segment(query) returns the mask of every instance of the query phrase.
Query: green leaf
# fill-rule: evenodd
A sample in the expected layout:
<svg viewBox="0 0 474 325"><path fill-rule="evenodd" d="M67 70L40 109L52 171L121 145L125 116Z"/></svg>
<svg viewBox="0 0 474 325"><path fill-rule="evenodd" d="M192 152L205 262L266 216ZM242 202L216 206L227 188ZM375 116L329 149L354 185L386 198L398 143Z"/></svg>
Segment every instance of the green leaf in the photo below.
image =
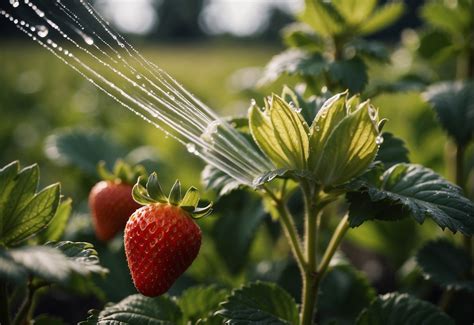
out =
<svg viewBox="0 0 474 325"><path fill-rule="evenodd" d="M262 77L257 84L261 85L273 82L283 75L290 75L307 76L315 78L322 74L325 70L327 63L323 57L319 54L313 54L311 55L303 51L296 49L289 49L273 57L270 62L266 66Z"/></svg>
<svg viewBox="0 0 474 325"><path fill-rule="evenodd" d="M454 138L457 144L464 146L468 144L473 139L474 133L474 82L445 82L436 84L429 87L423 96L433 107L443 128L447 131L450 136Z"/></svg>
<svg viewBox="0 0 474 325"><path fill-rule="evenodd" d="M346 50L354 49L357 54L379 62L386 63L390 62L390 54L387 49L384 45L378 42L374 41L367 41L363 39L355 39L347 45Z"/></svg>
<svg viewBox="0 0 474 325"><path fill-rule="evenodd" d="M359 34L364 35L371 34L387 27L392 24L401 17L404 11L404 6L403 2L390 2L383 6L378 8L369 18L364 21L361 25L358 30Z"/></svg>
<svg viewBox="0 0 474 325"><path fill-rule="evenodd" d="M306 165L309 155L309 144L308 135L309 131L308 126L303 120L301 116L297 111L296 107L293 108L280 97L276 95L273 95L270 110L270 118L276 138L286 157L286 159L290 164L287 166L303 170L308 166Z"/></svg>
<svg viewBox="0 0 474 325"><path fill-rule="evenodd" d="M72 209L72 200L69 198L60 203L55 215L48 227L41 232L37 236L38 242L43 243L50 241L58 241L62 236L64 232L70 216Z"/></svg>
<svg viewBox="0 0 474 325"><path fill-rule="evenodd" d="M355 26L363 22L373 11L377 3L377 0L333 0L332 2L337 9L341 14L349 25Z"/></svg>
<svg viewBox="0 0 474 325"><path fill-rule="evenodd" d="M85 242L81 242L61 241L59 242L51 242L46 244L47 247L52 247L57 249L63 253L67 257L71 263L71 267L75 273L83 275L87 275L94 273L104 275L109 272L107 269L101 266L97 252L94 248L92 244Z"/></svg>
<svg viewBox="0 0 474 325"><path fill-rule="evenodd" d="M312 96L306 99L304 95L305 89L300 87L293 90L287 86L284 86L282 92L281 96L287 103L293 102L293 105L297 105L295 106L302 109L300 113L308 125L312 123L317 113L321 108L326 100L330 98L329 92L324 92L321 97L316 96Z"/></svg>
<svg viewBox="0 0 474 325"><path fill-rule="evenodd" d="M411 325L427 324L434 325L454 325L454 321L450 317L433 305L429 303L413 297L407 294L393 293L389 293L375 299L367 309L362 312L355 325L400 325L398 324Z"/></svg>
<svg viewBox="0 0 474 325"><path fill-rule="evenodd" d="M111 167L116 160L126 155L126 150L120 145L104 134L104 132L82 129L68 129L54 134L47 139L45 147L45 153L50 159L61 165L72 165L91 175L96 176L97 172L96 166L101 159L106 162L107 166Z"/></svg>
<svg viewBox="0 0 474 325"><path fill-rule="evenodd" d="M334 36L340 34L345 28L345 24L344 20L338 12L330 3L326 3L321 1L311 0L306 2L306 6L302 14L298 17L300 21L305 23L313 28L315 32L324 36Z"/></svg>
<svg viewBox="0 0 474 325"><path fill-rule="evenodd" d="M324 277L321 284L318 299L318 303L317 308L320 319L319 324L329 324L336 323L340 325L347 324L354 324L355 320L359 314L364 308L369 306L370 302L375 298L376 294L374 289L370 286L369 282L363 273L358 271L348 264L342 264L332 267Z"/></svg>
<svg viewBox="0 0 474 325"><path fill-rule="evenodd" d="M421 9L421 17L429 24L452 35L458 36L462 36L469 32L470 27L470 23L474 18L472 18L472 10L467 3L464 9L460 0L460 4L456 2L454 7L450 3L449 5L442 2L429 2L423 5Z"/></svg>
<svg viewBox="0 0 474 325"><path fill-rule="evenodd" d="M9 251L1 247L0 248L0 279L14 282L15 283L22 283L26 282L28 274L24 268L13 260L11 256Z"/></svg>
<svg viewBox="0 0 474 325"><path fill-rule="evenodd" d="M396 137L391 133L387 132L382 133L383 143L381 144L375 160L381 161L385 167L389 168L398 163L409 163L408 153L409 155L408 149L406 149L405 144L402 140Z"/></svg>
<svg viewBox="0 0 474 325"><path fill-rule="evenodd" d="M34 235L47 226L55 215L60 199L60 184L54 184L47 187L35 195L39 180L39 170L37 165L30 166L18 171L18 163L13 163L0 170L0 182L4 184L4 189L0 194L0 219L2 222L0 237L0 242L9 246L13 246Z"/></svg>
<svg viewBox="0 0 474 325"><path fill-rule="evenodd" d="M261 111L255 104L250 108L249 113L250 130L255 141L261 150L278 168L305 169L309 151L308 132L308 127L303 120L301 116L282 99L278 95L273 95L271 101L267 103L267 110Z"/></svg>
<svg viewBox="0 0 474 325"><path fill-rule="evenodd" d="M294 23L287 26L283 29L283 39L286 45L289 47L305 50L311 52L323 52L325 47L325 42L323 38L313 32L307 25L299 23Z"/></svg>
<svg viewBox="0 0 474 325"><path fill-rule="evenodd" d="M239 273L245 265L250 248L255 236L256 231L263 221L266 215L260 199L253 194L242 191L238 191L222 198L215 204L215 212L220 216L217 220L212 229L212 233L216 246L217 251L231 273Z"/></svg>
<svg viewBox="0 0 474 325"><path fill-rule="evenodd" d="M345 117L347 115L346 102L347 93L339 93L330 98L326 101L318 112L310 128L310 133L309 137L310 145L310 165L312 170L317 169L323 158L322 154L325 144L335 128Z"/></svg>
<svg viewBox="0 0 474 325"><path fill-rule="evenodd" d="M350 203L349 220L352 227L360 225L363 221L372 219L393 220L405 217L411 217L421 224L428 217L432 218L441 228L447 228L454 232L459 231L464 234L469 235L474 234L474 204L468 199L463 196L460 188L450 183L431 170L419 165L401 163L394 166L384 172L379 183L375 184L366 184L361 193L350 193L347 197Z"/></svg>
<svg viewBox="0 0 474 325"><path fill-rule="evenodd" d="M66 286L70 286L74 276L86 277L92 274L104 274L108 271L99 265L99 261L96 253L91 244L87 243L61 242L56 243L50 243L44 246L28 246L7 250L0 250L0 258L1 264L6 264L0 267L0 277L9 280L21 283L27 275L35 276L52 283L57 283ZM11 270L16 270L19 274L12 274Z"/></svg>
<svg viewBox="0 0 474 325"><path fill-rule="evenodd" d="M227 319L226 324L298 324L299 322L297 305L292 297L285 291L273 283L257 282L233 291L226 301L221 305L222 309L217 312L220 315Z"/></svg>
<svg viewBox="0 0 474 325"><path fill-rule="evenodd" d="M333 128L329 135L325 133L318 134L318 132L322 132L324 128L317 129L319 115L323 120L330 117L324 117L331 109L321 109L317 117L314 135L311 138L312 151L311 155L318 158L317 163L313 165L315 175L318 181L327 186L329 185L334 186L342 184L363 173L374 159L376 155L378 147L377 141L378 133L378 112L369 102L365 102L354 108L348 108L348 113L336 126L330 125L329 129ZM338 121L340 117L331 122L325 122L332 124ZM342 112L337 114L343 115L342 108L338 108ZM325 123L321 121L321 126Z"/></svg>
<svg viewBox="0 0 474 325"><path fill-rule="evenodd" d="M341 87L349 89L351 93L359 93L363 91L368 81L367 68L365 64L362 59L357 56L351 59L347 60L334 61L330 64L328 72L329 71L330 78L339 83Z"/></svg>
<svg viewBox="0 0 474 325"><path fill-rule="evenodd" d="M207 319L212 317L214 312L218 310L219 303L223 302L227 295L227 290L221 289L214 285L209 286L196 286L188 289L183 292L178 300L178 305L181 309L185 322L190 322L191 324L195 324L199 321L202 323L206 323Z"/></svg>
<svg viewBox="0 0 474 325"><path fill-rule="evenodd" d="M474 281L469 278L471 263L470 258L466 251L456 246L451 242L445 239L437 239L439 240L429 242L419 250L416 256L417 263L421 268L426 278L430 279L448 289L462 290L463 289L474 292Z"/></svg>
<svg viewBox="0 0 474 325"><path fill-rule="evenodd" d="M168 325L179 324L182 318L182 314L179 308L173 300L167 296L162 296L154 298L145 297L141 295L137 294L127 297L118 303L113 305L106 306L104 310L100 311L90 311L91 316L85 321L78 323L82 325L95 324L128 324L133 325L137 324L158 325Z"/></svg>
<svg viewBox="0 0 474 325"><path fill-rule="evenodd" d="M219 169L211 165L206 165L201 174L201 179L204 186L207 191L211 189L217 192L218 197L224 196L235 190L240 188L244 186L244 185Z"/></svg>

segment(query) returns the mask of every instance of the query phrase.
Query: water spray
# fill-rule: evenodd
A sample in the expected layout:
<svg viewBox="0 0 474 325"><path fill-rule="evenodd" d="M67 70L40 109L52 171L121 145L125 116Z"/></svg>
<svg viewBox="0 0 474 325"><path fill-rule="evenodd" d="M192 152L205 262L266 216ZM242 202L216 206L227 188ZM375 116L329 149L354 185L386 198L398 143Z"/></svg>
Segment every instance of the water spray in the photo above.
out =
<svg viewBox="0 0 474 325"><path fill-rule="evenodd" d="M235 129L180 84L165 71L144 57L118 33L109 24L95 9L90 3L84 0L53 1L7 0L0 5L0 15L13 23L16 27L77 72L98 88L123 106L164 132L164 136L172 137L185 146L190 153L199 157L244 184L251 185L255 178L267 171L273 169L273 165L258 151Z"/></svg>

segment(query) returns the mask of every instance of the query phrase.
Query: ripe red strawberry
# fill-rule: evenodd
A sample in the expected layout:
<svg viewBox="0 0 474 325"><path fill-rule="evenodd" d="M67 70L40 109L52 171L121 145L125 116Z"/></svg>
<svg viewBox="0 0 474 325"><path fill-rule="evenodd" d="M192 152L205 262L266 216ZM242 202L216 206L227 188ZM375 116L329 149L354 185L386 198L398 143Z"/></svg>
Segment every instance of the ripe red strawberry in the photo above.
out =
<svg viewBox="0 0 474 325"><path fill-rule="evenodd" d="M114 174L110 173L106 171L103 163L99 163L99 173L105 180L98 182L92 189L89 195L89 205L97 238L103 241L107 241L111 239L124 228L129 217L132 213L141 206L133 200L132 193L132 185L137 176L145 174L142 166L138 166L133 169L126 165L122 161L118 161L114 168Z"/></svg>
<svg viewBox="0 0 474 325"><path fill-rule="evenodd" d="M196 208L200 198L196 189L191 187L182 200L179 180L175 183L168 199L163 193L154 172L147 181L146 188L138 181L133 190L133 195L136 201L147 205L135 211L128 221L125 229L124 240L127 260L134 284L138 291L144 295L152 297L160 295L168 291L177 278L189 267L197 256L201 245L201 233L200 229L193 219L201 217L211 212L211 204L203 208Z"/></svg>

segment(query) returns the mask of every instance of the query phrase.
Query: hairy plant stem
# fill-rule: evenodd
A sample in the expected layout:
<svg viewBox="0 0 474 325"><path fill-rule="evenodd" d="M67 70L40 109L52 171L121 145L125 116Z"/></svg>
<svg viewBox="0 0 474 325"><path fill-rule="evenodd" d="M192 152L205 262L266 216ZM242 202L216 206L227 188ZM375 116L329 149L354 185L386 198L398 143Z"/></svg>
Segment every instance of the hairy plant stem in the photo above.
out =
<svg viewBox="0 0 474 325"><path fill-rule="evenodd" d="M272 200L276 210L278 213L278 219L283 229L293 254L301 272L304 272L306 265L305 259L304 257L300 239L294 223L294 220L286 204L285 200L281 197L277 197L269 188L264 186L263 188L265 192Z"/></svg>
<svg viewBox="0 0 474 325"><path fill-rule="evenodd" d="M313 323L314 315L317 299L318 290L317 285L317 275L316 271L317 267L317 254L316 250L317 236L317 230L319 210L316 207L314 188L305 182L301 183L305 205L305 214L304 218L305 222L305 234L304 238L305 242L305 256L307 263L307 267L303 275L302 307L301 312L301 325L308 325Z"/></svg>
<svg viewBox="0 0 474 325"><path fill-rule="evenodd" d="M1 282L0 280L0 324L4 325L10 325L10 318L9 303L7 287L7 283L2 280Z"/></svg>
<svg viewBox="0 0 474 325"><path fill-rule="evenodd" d="M286 200L284 198L284 187L278 196L268 186L263 186L264 193L271 199L278 217L295 259L299 267L303 285L302 296L301 314L300 315L301 325L312 325L316 309L318 290L319 285L328 268L330 262L349 227L348 219L348 215L345 215L337 226L318 266L317 255L317 249L318 235L322 208L332 200L319 200L320 196L319 189L311 184L301 180L300 184L304 199L305 205L305 213L304 218L305 222L304 251L302 246L301 241L295 226L293 217L288 209Z"/></svg>
<svg viewBox="0 0 474 325"><path fill-rule="evenodd" d="M335 230L326 249L319 266L317 272L319 278L326 272L331 260L340 244L344 236L349 228L348 215L347 213L341 220Z"/></svg>

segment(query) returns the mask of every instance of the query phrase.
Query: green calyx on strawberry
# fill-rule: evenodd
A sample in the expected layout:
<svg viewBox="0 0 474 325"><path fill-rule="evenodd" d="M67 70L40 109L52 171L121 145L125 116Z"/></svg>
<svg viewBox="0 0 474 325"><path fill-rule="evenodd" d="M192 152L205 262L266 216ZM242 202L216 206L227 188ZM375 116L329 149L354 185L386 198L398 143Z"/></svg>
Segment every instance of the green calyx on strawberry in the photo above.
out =
<svg viewBox="0 0 474 325"><path fill-rule="evenodd" d="M199 194L195 187L191 187L182 198L181 193L181 184L176 181L168 197L163 192L155 172L145 182L144 178L139 178L133 189L133 196L136 201L145 205L134 212L127 222L124 235L125 250L127 261L132 277L134 285L141 294L152 297L160 295L168 291L177 278L190 266L199 253L202 237L200 229L193 219L203 217L211 212L211 204L204 207L198 207L199 199Z"/></svg>
<svg viewBox="0 0 474 325"><path fill-rule="evenodd" d="M132 195L133 184L138 177L146 175L146 171L143 166L139 165L132 167L119 159L115 164L112 172L108 171L105 166L105 162L101 161L98 165L98 173L103 180L97 183L91 190L89 197L89 204L95 231L97 238L103 241L108 241L111 239L124 228L128 219L133 212L141 206L133 200Z"/></svg>
<svg viewBox="0 0 474 325"><path fill-rule="evenodd" d="M194 187L190 187L182 198L181 185L178 179L176 180L168 196L165 195L158 180L157 174L153 172L145 183L144 178L140 177L133 188L132 194L135 201L143 205L156 204L158 203L163 204L168 204L176 206L187 212L192 218L197 219L209 215L212 211L212 205L211 203L203 207L197 207L200 200L200 196L198 190Z"/></svg>
<svg viewBox="0 0 474 325"><path fill-rule="evenodd" d="M147 175L146 169L141 165L132 166L123 161L124 160L119 159L115 163L112 171L107 170L106 164L103 160L98 163L97 170L99 177L103 180L112 182L117 183L123 183L128 185L133 186L139 177L146 177Z"/></svg>

